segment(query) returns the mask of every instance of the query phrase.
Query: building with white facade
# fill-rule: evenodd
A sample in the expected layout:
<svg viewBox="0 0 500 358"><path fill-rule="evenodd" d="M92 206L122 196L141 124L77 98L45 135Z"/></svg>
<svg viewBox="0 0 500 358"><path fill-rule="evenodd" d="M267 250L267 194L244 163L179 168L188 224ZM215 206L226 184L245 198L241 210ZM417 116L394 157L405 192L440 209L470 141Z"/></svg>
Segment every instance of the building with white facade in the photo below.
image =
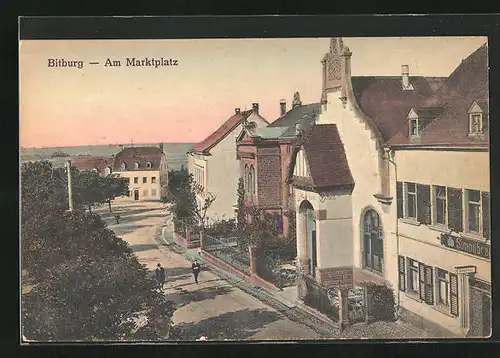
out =
<svg viewBox="0 0 500 358"><path fill-rule="evenodd" d="M334 38L323 61L322 111L315 127L296 148L289 172L289 179L294 187L297 218L297 240L299 269L326 287L352 286L370 280L393 288L402 318L448 336L462 336L486 332L473 325L487 324L488 297L471 295L470 282L478 281L486 293L490 278L489 246L484 236L489 227L489 173L487 122L487 71L485 46L466 59L449 78L410 76L408 66L402 66L402 76L351 77L350 61L352 53L341 40ZM471 305L481 306L481 317L471 318Z"/></svg>
<svg viewBox="0 0 500 358"><path fill-rule="evenodd" d="M235 113L215 131L202 141L196 144L188 153L188 172L193 175L197 188L197 203L202 204L209 193L216 198L207 211L207 221L225 219L231 219L235 217L235 207L237 200L238 179L240 175L240 168L237 156L236 140L244 126L257 127L263 127L269 124L259 113L259 103L253 103L251 110L241 112L239 108L235 108Z"/></svg>

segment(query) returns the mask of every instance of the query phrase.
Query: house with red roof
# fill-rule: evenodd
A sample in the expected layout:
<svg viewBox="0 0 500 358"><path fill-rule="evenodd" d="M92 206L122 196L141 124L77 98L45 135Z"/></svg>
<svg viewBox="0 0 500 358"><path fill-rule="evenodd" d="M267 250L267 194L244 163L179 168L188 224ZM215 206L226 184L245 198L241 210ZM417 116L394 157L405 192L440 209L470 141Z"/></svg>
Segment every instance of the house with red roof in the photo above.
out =
<svg viewBox="0 0 500 358"><path fill-rule="evenodd" d="M114 157L90 156L84 156L82 157L77 157L72 160L72 165L76 168L81 171L92 171L97 173L101 176L109 176L112 172Z"/></svg>
<svg viewBox="0 0 500 358"><path fill-rule="evenodd" d="M237 154L236 139L244 127L259 128L270 124L259 114L259 103L253 103L251 110L242 111L236 107L234 114L206 138L194 146L188 153L188 172L193 175L197 188L197 199L200 206L209 193L214 196L215 200L206 213L209 221L235 218L235 208L237 201L238 180L240 176L239 164L236 158Z"/></svg>
<svg viewBox="0 0 500 358"><path fill-rule="evenodd" d="M145 201L149 200L156 201L160 200L168 182L168 167L165 154L162 145L158 147L130 147L122 149L114 158L112 172L129 180L129 193L128 200L139 201Z"/></svg>
<svg viewBox="0 0 500 358"><path fill-rule="evenodd" d="M321 102L322 109L314 128L296 144L288 172L288 182L293 185L296 211L297 255L299 278L298 299L302 301L313 292L305 282L313 282L326 289L341 288L340 295L343 300L354 300L357 287L368 281L385 285L393 289L400 317L431 330L437 335L453 336L484 335L484 327L489 325L488 287L491 273L489 258L489 174L487 54L485 45L463 61L448 78L410 76L409 67L403 64L401 76L351 76L351 52L340 38L332 38L329 51L322 60L323 78ZM362 309L341 315L342 324L364 319ZM475 281L483 290L481 294L472 293Z"/></svg>

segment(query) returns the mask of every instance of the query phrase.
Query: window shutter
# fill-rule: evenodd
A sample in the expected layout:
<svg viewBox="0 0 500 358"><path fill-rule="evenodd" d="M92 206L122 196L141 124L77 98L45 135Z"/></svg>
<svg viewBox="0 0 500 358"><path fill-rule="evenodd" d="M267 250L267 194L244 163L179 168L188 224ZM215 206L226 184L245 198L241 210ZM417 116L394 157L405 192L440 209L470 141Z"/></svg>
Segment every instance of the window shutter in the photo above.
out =
<svg viewBox="0 0 500 358"><path fill-rule="evenodd" d="M425 286L426 282L425 277L426 272L425 267L427 266L423 265L425 264L419 263L419 296L421 300L425 300Z"/></svg>
<svg viewBox="0 0 500 358"><path fill-rule="evenodd" d="M487 239L491 239L490 212L490 193L488 192L482 192L482 206L483 228L483 237Z"/></svg>
<svg viewBox="0 0 500 358"><path fill-rule="evenodd" d="M406 285L405 278L405 259L402 255L398 257L399 261L399 271L398 269L399 277L399 290L405 292Z"/></svg>
<svg viewBox="0 0 500 358"><path fill-rule="evenodd" d="M458 276L455 274L451 273L449 274L450 278L450 311L452 315L458 316L459 314L458 301Z"/></svg>
<svg viewBox="0 0 500 358"><path fill-rule="evenodd" d="M398 181L396 184L397 194L397 217L399 218L403 218L403 183Z"/></svg>
<svg viewBox="0 0 500 358"><path fill-rule="evenodd" d="M417 221L423 224L431 224L431 211L430 190L430 186L428 185L417 184Z"/></svg>
<svg viewBox="0 0 500 358"><path fill-rule="evenodd" d="M463 224L462 211L463 213L462 204L462 191L463 190L449 187L447 190L448 212L448 224L449 228L456 232L463 232Z"/></svg>
<svg viewBox="0 0 500 358"><path fill-rule="evenodd" d="M433 278L433 268L430 266L426 266L425 269L425 302L430 305L434 305L434 298L433 291L434 293Z"/></svg>

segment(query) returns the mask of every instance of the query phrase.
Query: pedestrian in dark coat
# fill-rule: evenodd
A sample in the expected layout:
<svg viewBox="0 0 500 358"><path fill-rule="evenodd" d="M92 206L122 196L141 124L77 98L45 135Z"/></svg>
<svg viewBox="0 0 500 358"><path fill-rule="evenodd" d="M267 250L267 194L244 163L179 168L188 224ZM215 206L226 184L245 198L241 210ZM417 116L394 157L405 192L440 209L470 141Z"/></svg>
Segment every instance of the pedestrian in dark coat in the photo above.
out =
<svg viewBox="0 0 500 358"><path fill-rule="evenodd" d="M115 217L116 223L119 224L120 218L121 218L119 214L116 214Z"/></svg>
<svg viewBox="0 0 500 358"><path fill-rule="evenodd" d="M198 283L198 276L201 268L199 264L196 259L195 259L192 264L191 268L194 276L195 282L197 285Z"/></svg>
<svg viewBox="0 0 500 358"><path fill-rule="evenodd" d="M162 290L165 282L165 271L163 267L162 267L160 263L158 263L155 271L156 275L156 278L158 282L158 287Z"/></svg>

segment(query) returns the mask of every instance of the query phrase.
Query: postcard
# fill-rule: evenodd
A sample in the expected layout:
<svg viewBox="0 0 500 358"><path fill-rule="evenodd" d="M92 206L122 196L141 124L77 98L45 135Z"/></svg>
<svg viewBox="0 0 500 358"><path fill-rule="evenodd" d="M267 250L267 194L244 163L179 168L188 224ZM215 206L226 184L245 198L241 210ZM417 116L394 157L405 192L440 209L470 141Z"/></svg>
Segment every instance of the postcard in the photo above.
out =
<svg viewBox="0 0 500 358"><path fill-rule="evenodd" d="M482 338L491 336L491 237L489 137L488 37L358 37L187 39L92 39L20 40L20 75L21 333L23 342L121 342L280 341L374 339L391 340L451 338Z"/></svg>

